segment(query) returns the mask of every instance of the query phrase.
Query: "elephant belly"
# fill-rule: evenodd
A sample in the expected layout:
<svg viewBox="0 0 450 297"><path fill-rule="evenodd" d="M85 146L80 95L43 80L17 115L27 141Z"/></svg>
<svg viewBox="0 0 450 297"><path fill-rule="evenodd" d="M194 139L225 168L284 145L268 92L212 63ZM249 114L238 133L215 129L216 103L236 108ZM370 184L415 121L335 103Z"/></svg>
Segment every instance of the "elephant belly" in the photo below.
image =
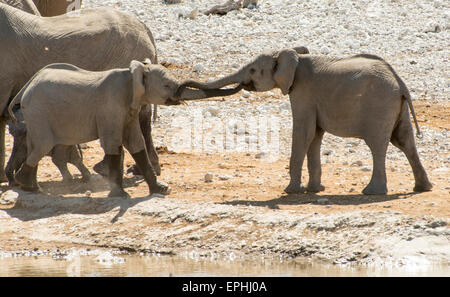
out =
<svg viewBox="0 0 450 297"><path fill-rule="evenodd" d="M51 125L53 128L53 132L55 144L68 145L74 145L92 141L98 138L97 128L96 126L95 117L91 119L88 117L78 117L72 118L63 119L59 118L52 121Z"/></svg>

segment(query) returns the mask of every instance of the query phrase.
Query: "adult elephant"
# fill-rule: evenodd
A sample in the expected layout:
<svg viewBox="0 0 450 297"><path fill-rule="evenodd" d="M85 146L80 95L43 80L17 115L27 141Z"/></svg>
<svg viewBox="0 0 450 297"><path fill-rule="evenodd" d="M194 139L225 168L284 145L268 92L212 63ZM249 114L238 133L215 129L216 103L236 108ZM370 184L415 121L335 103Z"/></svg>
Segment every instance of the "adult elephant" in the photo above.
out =
<svg viewBox="0 0 450 297"><path fill-rule="evenodd" d="M371 181L362 192L366 194L383 194L387 193L385 166L386 153L389 141L404 152L412 168L415 180L415 191L427 191L432 188L418 155L408 108L412 111L418 133L419 129L408 89L405 84L389 64L377 56L364 54L340 59L336 58L310 55L304 46L260 55L253 61L243 67L237 72L218 80L200 84L191 81L185 85L200 88L217 88L236 83L243 85L245 90L263 92L279 87L284 95L289 94L293 118L293 128L292 151L290 162L290 185L284 190L288 193L297 193L305 191L318 192L324 189L321 183L320 145L325 131L341 137L353 137L362 138L371 149L373 160L373 169ZM309 183L306 189L301 186L302 165L306 154L308 158Z"/></svg>
<svg viewBox="0 0 450 297"><path fill-rule="evenodd" d="M32 15L0 2L0 57L0 111L2 115L9 101L16 95L30 78L39 70L45 66L54 63L69 63L87 70L98 71L116 68L128 67L131 60L143 60L148 57L152 63L157 63L157 57L154 39L149 29L135 17L126 13L110 8L89 9L81 10L80 14L71 16L64 15L55 17L47 18ZM141 127L148 131L144 136L150 160L156 172L160 175L160 168L157 154L152 142L150 127L151 108L143 108L140 114L141 122ZM5 130L6 118L0 118L0 182L7 181L4 170L5 152Z"/></svg>

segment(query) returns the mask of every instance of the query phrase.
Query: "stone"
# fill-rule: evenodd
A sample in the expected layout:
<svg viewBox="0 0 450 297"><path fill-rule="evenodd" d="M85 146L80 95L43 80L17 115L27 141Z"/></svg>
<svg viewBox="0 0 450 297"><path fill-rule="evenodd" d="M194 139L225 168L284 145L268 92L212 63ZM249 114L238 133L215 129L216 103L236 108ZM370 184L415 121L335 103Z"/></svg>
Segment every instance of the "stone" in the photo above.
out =
<svg viewBox="0 0 450 297"><path fill-rule="evenodd" d="M9 190L5 192L0 196L0 205L11 205L17 202L19 195L20 194L12 190Z"/></svg>
<svg viewBox="0 0 450 297"><path fill-rule="evenodd" d="M208 183L213 181L213 174L209 173L206 173L204 177L205 182L206 182Z"/></svg>

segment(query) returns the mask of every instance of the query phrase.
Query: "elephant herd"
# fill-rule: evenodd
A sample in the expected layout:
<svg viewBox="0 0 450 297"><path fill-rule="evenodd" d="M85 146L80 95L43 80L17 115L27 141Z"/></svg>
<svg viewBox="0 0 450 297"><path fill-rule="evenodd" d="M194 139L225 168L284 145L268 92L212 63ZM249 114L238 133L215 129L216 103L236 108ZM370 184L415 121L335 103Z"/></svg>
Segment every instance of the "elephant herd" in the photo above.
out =
<svg viewBox="0 0 450 297"><path fill-rule="evenodd" d="M168 70L158 64L155 42L150 30L134 16L110 8L84 9L77 15L61 15L49 17L60 13L50 11L48 3L45 13L38 1L0 0L0 108L3 112L0 129L0 181L8 181L11 187L17 185L28 191L40 191L37 181L38 162L46 155L50 155L65 179L71 179L66 163L73 163L81 172L85 181L89 179L89 171L82 163L80 144L98 139L105 153L104 159L93 168L107 178L110 185L110 196L128 196L122 186L123 168L123 146L128 150L148 185L150 193L169 194L170 188L166 183L156 180L161 171L157 154L151 138L151 105L179 105L182 101L233 95L242 89L258 92L279 88L284 95L289 95L293 117L292 148L289 170L290 182L284 192L290 193L317 192L325 190L321 180L320 146L324 133L328 132L338 136L362 138L370 148L373 158L372 177L363 194L387 194L385 163L387 148L390 142L404 152L412 168L415 180L414 191L430 191L432 186L418 157L410 115L411 110L418 134L420 133L409 92L405 84L390 65L378 56L363 54L342 58L311 55L306 47L299 47L262 54L233 74L207 83L189 80L179 82L172 78ZM5 133L6 123L15 140L5 173ZM306 155L309 179L306 189L301 184L303 163ZM14 2L22 5L6 5ZM236 84L234 88L222 88Z"/></svg>

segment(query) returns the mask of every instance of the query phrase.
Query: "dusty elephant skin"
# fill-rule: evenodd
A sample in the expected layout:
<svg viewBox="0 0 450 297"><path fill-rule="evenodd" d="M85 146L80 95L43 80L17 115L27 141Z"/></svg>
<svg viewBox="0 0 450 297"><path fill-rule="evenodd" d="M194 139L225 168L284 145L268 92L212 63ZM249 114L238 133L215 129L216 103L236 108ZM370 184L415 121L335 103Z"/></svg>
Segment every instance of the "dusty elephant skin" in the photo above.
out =
<svg viewBox="0 0 450 297"><path fill-rule="evenodd" d="M64 15L50 18L44 18L26 13L8 5L0 3L0 37L2 41L0 45L0 53L2 57L0 65L0 109L3 113L8 103L34 74L47 65L58 62L69 63L88 70L97 71L111 69L119 67L127 67L132 59L143 60L148 57L153 63L157 63L157 59L154 39L149 29L140 21L132 15L108 8L82 10L79 15L69 16ZM2 118L0 122L0 181L7 181L4 171L4 143L6 119ZM144 136L149 157L158 175L160 170L157 154L152 142L150 128L146 128L148 134ZM142 119L141 124L150 127L151 112L151 108L144 108L141 115ZM112 49L108 44L116 44Z"/></svg>
<svg viewBox="0 0 450 297"><path fill-rule="evenodd" d="M231 75L215 81L199 84L194 82L185 84L188 86L206 88L218 88L235 83L243 84L245 90L262 92L279 87L284 95L289 94L293 118L292 152L290 162L290 185L284 190L288 193L300 193L305 191L301 184L302 165L307 154L308 160L309 183L306 190L310 192L319 192L324 190L321 180L320 148L324 132L328 132L337 136L362 138L371 150L374 164L371 180L363 191L364 194L387 194L385 165L386 153L389 141L405 153L412 168L416 184L413 190L418 192L431 190L432 186L420 161L415 144L413 130L409 116L408 105L413 115L419 135L420 134L408 89L389 64L379 57L372 55L357 55L341 59L310 55L304 46L261 55L237 72Z"/></svg>
<svg viewBox="0 0 450 297"><path fill-rule="evenodd" d="M15 186L14 174L17 172L25 161L27 156L26 131L26 126L23 120L23 115L20 108L16 110L13 110L14 116L17 120L15 123L11 118L7 123L9 128L9 132L14 138L14 142L10 158L6 167L6 173L10 187ZM83 163L83 157L81 149L77 146L71 146L57 145L50 151L49 156L51 156L53 162L58 168L63 178L64 183L72 180L72 176L68 169L67 164L70 163L77 167L82 175L82 180L85 182L89 181L90 177L90 172Z"/></svg>
<svg viewBox="0 0 450 297"><path fill-rule="evenodd" d="M11 118L16 121L13 111L15 105L20 103L27 131L27 159L15 176L15 180L25 189L31 191L40 191L36 178L38 162L57 145L71 146L99 139L106 156L105 160L109 170L108 178L111 188L110 196L128 196L122 186L123 170L123 159L122 144L129 151L143 175L151 193L169 193L169 187L165 184L157 181L154 169L149 162L139 122L139 112L142 106L150 104L178 104L179 98L196 99L218 96L229 93L229 91L215 90L202 91L185 89L178 94L179 84L167 72L163 66L152 65L149 59L143 63L133 60L128 68L99 72L87 71L70 64L52 64L37 72L33 77L17 95L10 104L8 110Z"/></svg>

